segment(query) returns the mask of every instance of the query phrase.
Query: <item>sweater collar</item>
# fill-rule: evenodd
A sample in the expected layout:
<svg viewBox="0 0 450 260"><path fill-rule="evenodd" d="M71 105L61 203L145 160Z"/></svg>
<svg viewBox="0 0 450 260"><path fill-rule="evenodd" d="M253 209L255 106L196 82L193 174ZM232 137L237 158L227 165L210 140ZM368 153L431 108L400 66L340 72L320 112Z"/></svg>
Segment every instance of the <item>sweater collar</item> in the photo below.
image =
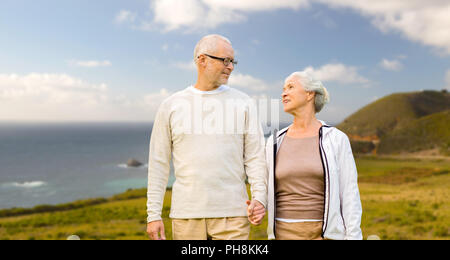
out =
<svg viewBox="0 0 450 260"><path fill-rule="evenodd" d="M221 93L230 89L230 87L226 85L222 85L216 89L215 90L207 91L202 91L196 88L192 85L187 88L187 89L192 92L196 94L205 95L209 95Z"/></svg>

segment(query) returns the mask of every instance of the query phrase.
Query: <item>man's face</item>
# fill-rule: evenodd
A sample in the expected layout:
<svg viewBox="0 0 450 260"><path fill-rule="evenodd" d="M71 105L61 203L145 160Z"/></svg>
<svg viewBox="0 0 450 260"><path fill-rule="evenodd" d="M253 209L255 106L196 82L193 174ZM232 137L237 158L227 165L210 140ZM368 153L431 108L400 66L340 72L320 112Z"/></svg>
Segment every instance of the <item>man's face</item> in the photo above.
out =
<svg viewBox="0 0 450 260"><path fill-rule="evenodd" d="M223 62L223 61L211 58L206 55L206 67L204 72L206 77L215 85L218 86L226 84L230 75L234 68L234 65L230 62L226 67ZM218 57L223 58L227 58L234 59L234 51L231 45L224 41L219 41L217 47L213 53L207 53L207 54Z"/></svg>

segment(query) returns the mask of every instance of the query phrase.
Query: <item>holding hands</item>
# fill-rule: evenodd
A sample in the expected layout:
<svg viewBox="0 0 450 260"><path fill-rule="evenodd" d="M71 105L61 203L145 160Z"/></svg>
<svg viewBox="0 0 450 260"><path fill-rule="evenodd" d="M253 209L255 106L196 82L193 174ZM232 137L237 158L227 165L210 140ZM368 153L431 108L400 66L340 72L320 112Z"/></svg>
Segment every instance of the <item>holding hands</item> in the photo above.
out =
<svg viewBox="0 0 450 260"><path fill-rule="evenodd" d="M248 206L247 209L248 219L252 225L260 225L265 215L265 208L259 201L255 200L249 201L251 200L247 200L247 202L246 202Z"/></svg>

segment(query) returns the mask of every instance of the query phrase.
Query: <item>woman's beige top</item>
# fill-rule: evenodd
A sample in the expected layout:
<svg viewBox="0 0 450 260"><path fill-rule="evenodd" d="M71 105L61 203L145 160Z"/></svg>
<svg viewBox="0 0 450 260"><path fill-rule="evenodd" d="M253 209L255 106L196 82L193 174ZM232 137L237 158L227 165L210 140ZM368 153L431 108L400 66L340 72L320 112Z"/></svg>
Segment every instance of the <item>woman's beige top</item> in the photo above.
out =
<svg viewBox="0 0 450 260"><path fill-rule="evenodd" d="M285 136L276 157L275 185L276 207L276 217L286 219L323 219L324 209L324 176L322 162L320 157L319 144L319 136L303 138L293 138Z"/></svg>

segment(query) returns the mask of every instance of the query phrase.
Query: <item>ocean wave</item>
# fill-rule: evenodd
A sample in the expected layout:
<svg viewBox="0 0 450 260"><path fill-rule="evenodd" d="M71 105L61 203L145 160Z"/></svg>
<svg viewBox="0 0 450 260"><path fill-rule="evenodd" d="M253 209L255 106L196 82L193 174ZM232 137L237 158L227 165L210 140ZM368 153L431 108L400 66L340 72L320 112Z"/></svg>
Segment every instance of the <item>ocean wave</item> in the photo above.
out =
<svg viewBox="0 0 450 260"><path fill-rule="evenodd" d="M22 188L34 188L42 186L47 185L47 183L43 181L31 181L29 182L15 182L7 183L6 186L10 186Z"/></svg>
<svg viewBox="0 0 450 260"><path fill-rule="evenodd" d="M136 167L132 167L128 166L125 162L124 164L118 164L117 167L126 169L141 168L148 168L148 164L143 164L140 166Z"/></svg>

